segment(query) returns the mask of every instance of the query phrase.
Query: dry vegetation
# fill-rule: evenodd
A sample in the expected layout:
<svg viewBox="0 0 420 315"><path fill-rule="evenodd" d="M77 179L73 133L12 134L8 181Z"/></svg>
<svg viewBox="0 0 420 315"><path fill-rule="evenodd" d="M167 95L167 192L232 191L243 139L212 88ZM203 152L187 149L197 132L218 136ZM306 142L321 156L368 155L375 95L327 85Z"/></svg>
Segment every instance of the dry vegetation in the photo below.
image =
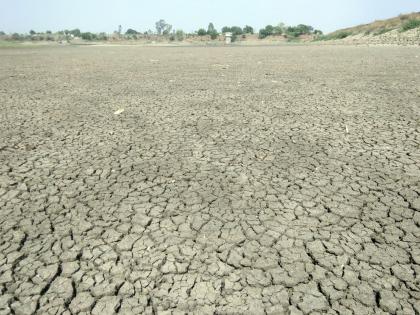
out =
<svg viewBox="0 0 420 315"><path fill-rule="evenodd" d="M379 35L387 31L398 29L402 29L405 24L410 21L420 20L420 12L413 13L407 14L402 14L397 17L389 19L383 20L378 20L372 23L360 25L353 27L342 29L329 34L329 36L334 37L340 37L340 34L347 34L352 35L364 33L365 34L371 34L371 33Z"/></svg>

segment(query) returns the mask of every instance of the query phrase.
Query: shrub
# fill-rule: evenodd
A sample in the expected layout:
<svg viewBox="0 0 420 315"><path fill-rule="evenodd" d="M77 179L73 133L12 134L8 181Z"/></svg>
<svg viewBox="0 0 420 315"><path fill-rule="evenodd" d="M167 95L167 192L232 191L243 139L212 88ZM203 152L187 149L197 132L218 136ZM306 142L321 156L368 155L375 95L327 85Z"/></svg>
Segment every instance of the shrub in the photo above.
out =
<svg viewBox="0 0 420 315"><path fill-rule="evenodd" d="M207 31L203 28L201 28L197 31L197 35L199 36L203 36L207 35Z"/></svg>
<svg viewBox="0 0 420 315"><path fill-rule="evenodd" d="M420 19L413 19L409 20L402 25L401 31L403 32L416 28L420 27Z"/></svg>
<svg viewBox="0 0 420 315"><path fill-rule="evenodd" d="M344 32L340 32L333 36L333 39L343 39L351 35L352 34L351 32L347 32L343 31Z"/></svg>

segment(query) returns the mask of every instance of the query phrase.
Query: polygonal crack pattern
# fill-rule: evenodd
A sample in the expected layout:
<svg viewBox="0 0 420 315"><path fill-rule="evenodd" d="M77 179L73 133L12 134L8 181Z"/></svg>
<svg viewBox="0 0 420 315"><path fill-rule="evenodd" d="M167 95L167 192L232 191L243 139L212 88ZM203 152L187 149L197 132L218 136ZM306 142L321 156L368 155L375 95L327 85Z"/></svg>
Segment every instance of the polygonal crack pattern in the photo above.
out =
<svg viewBox="0 0 420 315"><path fill-rule="evenodd" d="M420 66L417 48L284 46L280 47L171 48L135 47L68 47L5 49L0 51L0 314L7 314L372 314L419 314L420 310L420 195L419 142ZM124 112L114 115L122 107Z"/></svg>

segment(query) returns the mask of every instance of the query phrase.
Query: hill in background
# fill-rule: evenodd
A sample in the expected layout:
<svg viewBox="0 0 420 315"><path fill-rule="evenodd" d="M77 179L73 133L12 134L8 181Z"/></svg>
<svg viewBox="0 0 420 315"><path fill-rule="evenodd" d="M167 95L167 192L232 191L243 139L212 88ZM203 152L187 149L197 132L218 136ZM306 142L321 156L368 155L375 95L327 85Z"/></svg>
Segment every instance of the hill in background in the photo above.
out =
<svg viewBox="0 0 420 315"><path fill-rule="evenodd" d="M378 20L374 22L338 30L327 35L317 38L320 40L339 40L340 42L361 43L388 44L409 44L420 45L420 11L408 14L402 14L397 17L384 20Z"/></svg>

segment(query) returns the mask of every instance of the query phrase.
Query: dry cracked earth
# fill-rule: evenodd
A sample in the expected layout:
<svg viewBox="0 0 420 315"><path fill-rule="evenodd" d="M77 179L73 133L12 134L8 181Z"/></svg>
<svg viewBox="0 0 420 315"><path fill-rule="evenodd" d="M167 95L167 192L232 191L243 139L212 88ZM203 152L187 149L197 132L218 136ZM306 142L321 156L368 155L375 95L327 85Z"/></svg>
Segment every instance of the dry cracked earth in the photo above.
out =
<svg viewBox="0 0 420 315"><path fill-rule="evenodd" d="M323 314L420 314L420 113L420 48L399 47L349 47L286 46L280 47L76 47L0 49L0 314ZM119 116L113 113L118 109L125 109Z"/></svg>

